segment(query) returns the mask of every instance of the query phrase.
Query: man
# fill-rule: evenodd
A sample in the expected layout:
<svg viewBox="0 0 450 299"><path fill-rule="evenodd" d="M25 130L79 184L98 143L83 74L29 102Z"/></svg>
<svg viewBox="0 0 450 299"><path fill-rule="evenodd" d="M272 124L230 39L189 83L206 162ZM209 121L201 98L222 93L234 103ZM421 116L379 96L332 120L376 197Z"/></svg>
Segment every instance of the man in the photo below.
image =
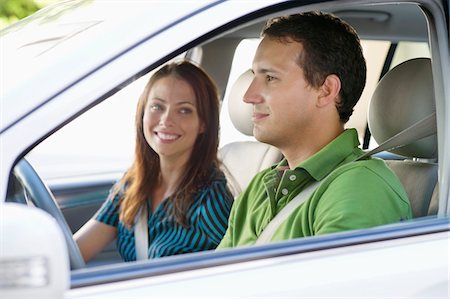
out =
<svg viewBox="0 0 450 299"><path fill-rule="evenodd" d="M410 203L400 181L382 160L371 158L355 162L356 158L363 154L360 148L356 129L343 129L364 89L366 74L366 66L358 36L350 26L332 15L311 12L272 19L263 28L262 40L256 52L252 67L254 78L244 96L244 101L253 105L254 136L260 141L276 146L285 157L283 161L257 174L248 187L235 202L229 220L229 226L224 238L218 248L233 247L254 244L268 224L293 198L313 182L320 181L320 185L306 201L292 211L276 230L270 241L274 241L365 228L399 221L412 218Z"/></svg>

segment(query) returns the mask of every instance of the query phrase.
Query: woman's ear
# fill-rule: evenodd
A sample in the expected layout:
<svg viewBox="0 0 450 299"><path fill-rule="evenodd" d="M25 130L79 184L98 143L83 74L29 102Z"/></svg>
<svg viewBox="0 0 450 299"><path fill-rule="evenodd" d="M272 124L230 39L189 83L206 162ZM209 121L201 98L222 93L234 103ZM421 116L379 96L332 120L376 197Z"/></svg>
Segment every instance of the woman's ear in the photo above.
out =
<svg viewBox="0 0 450 299"><path fill-rule="evenodd" d="M338 99L341 88L341 82L338 76L334 74L330 74L325 78L324 82L320 88L319 98L317 103L319 108L327 105L331 103L334 105Z"/></svg>

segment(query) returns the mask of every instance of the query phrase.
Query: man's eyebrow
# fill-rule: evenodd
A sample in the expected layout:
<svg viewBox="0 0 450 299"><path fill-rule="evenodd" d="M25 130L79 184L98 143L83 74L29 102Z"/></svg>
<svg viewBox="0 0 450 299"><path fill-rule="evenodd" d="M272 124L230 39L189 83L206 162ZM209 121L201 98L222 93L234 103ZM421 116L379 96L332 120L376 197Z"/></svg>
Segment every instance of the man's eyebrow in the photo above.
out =
<svg viewBox="0 0 450 299"><path fill-rule="evenodd" d="M280 73L280 72L272 68L259 68L255 70L252 69L252 73L255 74L257 73L262 74L273 73L275 74Z"/></svg>

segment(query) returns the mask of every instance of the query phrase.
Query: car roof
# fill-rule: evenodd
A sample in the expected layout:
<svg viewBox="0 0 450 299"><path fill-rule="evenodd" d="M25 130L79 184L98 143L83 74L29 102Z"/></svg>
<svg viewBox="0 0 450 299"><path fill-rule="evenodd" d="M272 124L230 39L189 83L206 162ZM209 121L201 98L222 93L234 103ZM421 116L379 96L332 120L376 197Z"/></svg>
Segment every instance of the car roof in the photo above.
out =
<svg viewBox="0 0 450 299"><path fill-rule="evenodd" d="M365 5L355 6L355 4L347 5L339 5L338 9L323 10L323 11L334 14L352 25L356 30L361 38L376 40L405 41L427 41L428 37L427 26L423 13L416 4L389 5L383 4L366 5L370 1L366 1ZM251 26L246 26L229 34L227 37L234 38L247 38L252 37L256 38L260 36L261 30L264 26L265 20L253 23ZM282 12L284 14L295 13L299 10L296 8L289 11Z"/></svg>
<svg viewBox="0 0 450 299"><path fill-rule="evenodd" d="M2 48L1 62L2 66L2 87L0 93L2 116L0 124L0 132L28 113L82 78L140 42L165 30L180 21L222 1L189 1L185 4L181 2L176 5L163 1L155 2L139 1L131 3L120 1L96 1L64 2L46 7L30 17L0 31L0 41Z"/></svg>

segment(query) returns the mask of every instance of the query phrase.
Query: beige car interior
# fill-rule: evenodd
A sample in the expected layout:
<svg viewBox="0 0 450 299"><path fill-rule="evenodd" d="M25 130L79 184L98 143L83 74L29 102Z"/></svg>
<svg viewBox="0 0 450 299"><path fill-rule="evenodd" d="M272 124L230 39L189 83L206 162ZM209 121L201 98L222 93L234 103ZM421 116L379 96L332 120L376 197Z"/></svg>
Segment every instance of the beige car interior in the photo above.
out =
<svg viewBox="0 0 450 299"><path fill-rule="evenodd" d="M376 88L369 105L368 120L372 135L379 145L393 136L435 112L435 108L431 64L430 58L415 58L407 61L390 70L380 81ZM437 136L436 134L388 151L395 154L395 159L386 159L386 163L397 175L403 184L411 202L414 217L420 217L437 214L438 205L437 176L438 167L437 158ZM229 183L230 188L236 196L245 189L254 175L260 171L281 160L282 154L273 146L256 141L241 141L228 144L219 151ZM243 102L243 96L253 77L249 69L237 79L233 86L228 100L230 117L237 130L247 135L252 135L253 125L251 120L252 106ZM404 111L400 115L397 111Z"/></svg>

